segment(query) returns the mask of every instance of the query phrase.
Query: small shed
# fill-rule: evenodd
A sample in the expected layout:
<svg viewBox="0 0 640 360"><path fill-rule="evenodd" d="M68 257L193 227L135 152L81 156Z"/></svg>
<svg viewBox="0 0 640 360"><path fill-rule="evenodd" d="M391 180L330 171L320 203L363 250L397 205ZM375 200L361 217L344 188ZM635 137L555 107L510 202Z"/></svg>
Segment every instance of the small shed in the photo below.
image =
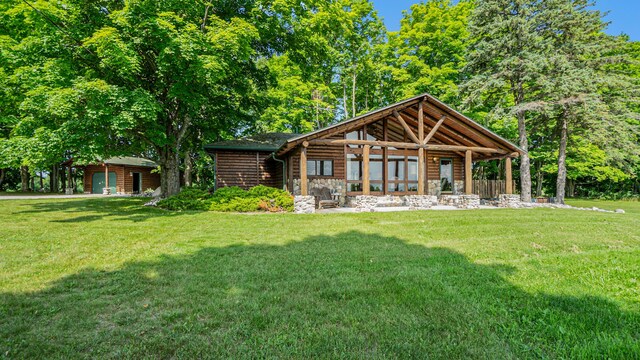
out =
<svg viewBox="0 0 640 360"><path fill-rule="evenodd" d="M160 186L160 174L154 170L158 168L157 164L149 159L133 157L113 157L97 163L84 166L84 192L94 194L138 194L143 192L148 189L154 190Z"/></svg>

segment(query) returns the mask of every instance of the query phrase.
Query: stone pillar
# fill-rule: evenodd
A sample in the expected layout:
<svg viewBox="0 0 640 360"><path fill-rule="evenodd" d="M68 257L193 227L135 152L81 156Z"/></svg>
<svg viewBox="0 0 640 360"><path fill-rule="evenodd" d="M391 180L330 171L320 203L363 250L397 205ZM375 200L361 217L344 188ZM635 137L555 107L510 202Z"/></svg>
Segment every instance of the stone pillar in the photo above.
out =
<svg viewBox="0 0 640 360"><path fill-rule="evenodd" d="M315 213L315 196L294 196L294 212L297 214L310 214Z"/></svg>
<svg viewBox="0 0 640 360"><path fill-rule="evenodd" d="M520 195L514 194L500 194L499 197L498 207L505 208L519 208L523 207L523 203L522 203Z"/></svg>

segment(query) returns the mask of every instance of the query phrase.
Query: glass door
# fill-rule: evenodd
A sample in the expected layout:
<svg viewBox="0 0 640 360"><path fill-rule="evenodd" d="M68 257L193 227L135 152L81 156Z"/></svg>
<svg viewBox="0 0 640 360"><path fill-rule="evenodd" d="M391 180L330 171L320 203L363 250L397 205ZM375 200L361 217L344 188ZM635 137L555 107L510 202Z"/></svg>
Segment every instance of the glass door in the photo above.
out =
<svg viewBox="0 0 640 360"><path fill-rule="evenodd" d="M453 163L452 159L440 159L440 188L441 192L446 193L453 193Z"/></svg>

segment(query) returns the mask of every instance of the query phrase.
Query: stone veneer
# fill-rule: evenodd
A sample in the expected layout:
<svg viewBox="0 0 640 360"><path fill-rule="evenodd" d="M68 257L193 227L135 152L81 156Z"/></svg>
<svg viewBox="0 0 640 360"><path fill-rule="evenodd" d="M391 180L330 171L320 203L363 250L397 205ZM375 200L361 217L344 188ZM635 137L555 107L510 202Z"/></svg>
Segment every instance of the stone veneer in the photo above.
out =
<svg viewBox="0 0 640 360"><path fill-rule="evenodd" d="M344 206L346 199L346 181L341 179L337 179L329 178L326 179L322 178L316 178L308 180L308 191L314 188L321 188L325 187L329 189L332 193L339 194L339 202L340 206ZM300 195L301 191L300 189L301 179L294 179L293 186L293 195Z"/></svg>
<svg viewBox="0 0 640 360"><path fill-rule="evenodd" d="M413 210L430 209L435 204L437 204L437 197L429 195L415 195L397 196L389 195L383 196L361 195L349 198L350 206L361 212L371 212L375 210L375 208L394 207L398 207L407 206Z"/></svg>
<svg viewBox="0 0 640 360"><path fill-rule="evenodd" d="M315 208L315 196L302 196L298 195L294 197L294 212L297 214L308 214L315 213L316 209Z"/></svg>
<svg viewBox="0 0 640 360"><path fill-rule="evenodd" d="M505 208L519 208L523 207L523 204L521 200L521 196L517 194L500 194L498 198L498 207Z"/></svg>
<svg viewBox="0 0 640 360"><path fill-rule="evenodd" d="M437 196L429 195L408 195L404 197L406 205L408 205L411 210L417 210L430 209L433 205L437 205L438 201Z"/></svg>
<svg viewBox="0 0 640 360"><path fill-rule="evenodd" d="M441 195L438 201L440 205L453 206L463 209L478 209L480 205L480 197L477 195Z"/></svg>
<svg viewBox="0 0 640 360"><path fill-rule="evenodd" d="M429 195L441 196L441 184L440 180L428 180L427 183L428 188L427 191ZM464 194L464 181L458 180L454 180L454 190L453 195Z"/></svg>

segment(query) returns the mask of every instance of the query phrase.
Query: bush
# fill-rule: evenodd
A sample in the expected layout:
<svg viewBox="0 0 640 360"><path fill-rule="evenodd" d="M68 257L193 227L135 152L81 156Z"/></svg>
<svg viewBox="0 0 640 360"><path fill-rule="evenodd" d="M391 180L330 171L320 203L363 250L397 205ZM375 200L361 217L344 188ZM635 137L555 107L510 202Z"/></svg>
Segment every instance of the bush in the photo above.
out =
<svg viewBox="0 0 640 360"><path fill-rule="evenodd" d="M190 210L207 210L225 212L244 212L267 211L272 212L293 211L294 207L293 198L287 191L260 185L246 191L238 187L228 187L219 189L213 194L203 190L195 188L183 188L180 193L169 198L160 201L157 205L162 208L175 211Z"/></svg>
<svg viewBox="0 0 640 360"><path fill-rule="evenodd" d="M287 191L260 185L245 191L237 187L221 188L213 194L210 210L215 211L231 211L242 212L265 211L273 212L290 211L294 211L293 198Z"/></svg>
<svg viewBox="0 0 640 360"><path fill-rule="evenodd" d="M211 202L211 195L206 191L195 188L187 187L182 189L180 193L158 202L157 206L164 209L176 211L189 210L208 210Z"/></svg>

